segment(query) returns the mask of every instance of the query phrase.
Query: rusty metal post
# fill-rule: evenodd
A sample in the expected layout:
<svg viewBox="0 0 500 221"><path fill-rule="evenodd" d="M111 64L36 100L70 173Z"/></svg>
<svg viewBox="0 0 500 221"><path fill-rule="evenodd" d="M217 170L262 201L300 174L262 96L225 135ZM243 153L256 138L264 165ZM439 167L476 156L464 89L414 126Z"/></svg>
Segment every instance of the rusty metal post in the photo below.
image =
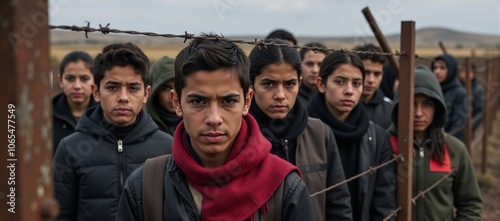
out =
<svg viewBox="0 0 500 221"><path fill-rule="evenodd" d="M52 134L52 114L51 89L49 79L50 71L48 17L48 7L47 0L17 0L15 1L0 1L0 16L2 25L0 27L0 65L3 69L0 79L2 83L0 105L1 118L0 141L2 151L0 157L0 214L1 220L18 221L30 221L53 220L57 214L58 209L57 204L53 197L52 157L53 153Z"/></svg>
<svg viewBox="0 0 500 221"><path fill-rule="evenodd" d="M489 126L490 122L489 121L489 117L491 114L490 100L491 98L492 84L491 86L492 76L491 63L490 59L486 59L486 74L485 78L487 79L485 87L485 97L483 105L484 105L483 112L483 129L484 131L483 136L482 151L481 172L482 174L486 174L487 152L489 137L490 133Z"/></svg>
<svg viewBox="0 0 500 221"><path fill-rule="evenodd" d="M440 42L438 43L441 50L442 50L443 54L447 54L447 51L442 41L438 41Z"/></svg>
<svg viewBox="0 0 500 221"><path fill-rule="evenodd" d="M398 165L397 200L397 205L402 208L397 217L397 221L404 221L411 220L412 210L412 189L413 157L412 153L413 145L414 94L414 80L415 50L415 22L411 21L402 21L401 40L401 51L406 54L400 58L401 70L399 91L400 89L398 116L398 145L399 153L403 155L405 161L400 161Z"/></svg>
<svg viewBox="0 0 500 221"><path fill-rule="evenodd" d="M388 53L392 53L392 51L386 39L379 28L377 24L368 7L366 7L361 10L364 15L371 28L383 51ZM388 56L389 61L394 70L396 74L397 78L399 78L399 76L400 70L399 65L394 55L390 56Z"/></svg>
<svg viewBox="0 0 500 221"><path fill-rule="evenodd" d="M465 70L466 76L465 83L465 87L467 95L467 116L465 132L465 144L469 153L472 159L472 146L471 148L472 140L472 102L473 98L472 93L472 79L470 75L471 69L469 57L465 58Z"/></svg>

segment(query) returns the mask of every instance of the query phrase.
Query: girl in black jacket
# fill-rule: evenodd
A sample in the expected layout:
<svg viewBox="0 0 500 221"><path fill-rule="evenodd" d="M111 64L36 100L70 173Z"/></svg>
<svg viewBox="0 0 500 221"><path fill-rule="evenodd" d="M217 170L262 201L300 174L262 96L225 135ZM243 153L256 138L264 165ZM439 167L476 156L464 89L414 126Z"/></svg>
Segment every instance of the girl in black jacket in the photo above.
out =
<svg viewBox="0 0 500 221"><path fill-rule="evenodd" d="M256 119L263 134L272 144L271 153L276 155L299 167L303 175L304 180L311 194L322 190L337 183L342 182L345 178L340 160L338 149L332 132L329 127L317 119L308 117L306 110L297 97L302 78L301 73L301 62L299 54L296 49L288 47L271 47L263 48L256 46L249 55L250 63L250 78L254 94L250 112ZM349 192L345 184L312 198L318 220L352 220L352 215ZM275 39L265 41L282 44L286 42Z"/></svg>
<svg viewBox="0 0 500 221"><path fill-rule="evenodd" d="M392 159L392 152L388 133L370 121L367 113L359 102L363 90L364 74L364 67L360 58L354 53L333 52L325 57L320 69L320 78L318 82L318 92L313 97L308 107L309 116L318 118L331 127L336 137L341 159L346 177L351 177L367 170L371 167L376 166ZM383 220L396 206L396 198L395 187L396 181L395 164L391 164L370 174L365 175L348 183L349 190L351 195L351 204L353 212L353 220Z"/></svg>
<svg viewBox="0 0 500 221"><path fill-rule="evenodd" d="M88 53L81 51L73 51L66 55L63 59L60 65L60 72L58 76L59 87L64 91L57 95L53 99L53 134L54 154L61 139L69 135L74 132L77 123L84 111L88 108L97 105L92 95L91 85L94 83L92 69L93 59Z"/></svg>

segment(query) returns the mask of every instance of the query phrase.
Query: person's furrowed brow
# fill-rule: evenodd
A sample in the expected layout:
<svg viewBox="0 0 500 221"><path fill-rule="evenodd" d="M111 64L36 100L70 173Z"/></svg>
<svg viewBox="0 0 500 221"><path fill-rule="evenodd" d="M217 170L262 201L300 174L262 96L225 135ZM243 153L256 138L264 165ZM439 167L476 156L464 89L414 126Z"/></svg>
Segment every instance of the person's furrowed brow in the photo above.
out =
<svg viewBox="0 0 500 221"><path fill-rule="evenodd" d="M235 99L240 98L240 94L236 93L229 93L231 94L224 95L218 98L223 99Z"/></svg>

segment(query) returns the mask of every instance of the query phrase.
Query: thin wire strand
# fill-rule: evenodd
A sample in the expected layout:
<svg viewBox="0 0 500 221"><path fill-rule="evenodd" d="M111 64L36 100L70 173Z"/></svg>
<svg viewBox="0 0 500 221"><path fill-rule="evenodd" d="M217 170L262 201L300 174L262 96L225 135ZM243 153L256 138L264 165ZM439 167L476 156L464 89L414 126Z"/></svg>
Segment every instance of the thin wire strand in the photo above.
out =
<svg viewBox="0 0 500 221"><path fill-rule="evenodd" d="M333 185L320 191L314 193L309 196L312 197L313 197L320 194L335 188L339 186L349 182L362 176L369 173L373 173L377 171L378 169L383 167L391 163L392 163L401 158L403 158L404 157L400 154L401 155L396 156L392 159L375 167L371 167L367 170L350 178L343 181L339 183Z"/></svg>

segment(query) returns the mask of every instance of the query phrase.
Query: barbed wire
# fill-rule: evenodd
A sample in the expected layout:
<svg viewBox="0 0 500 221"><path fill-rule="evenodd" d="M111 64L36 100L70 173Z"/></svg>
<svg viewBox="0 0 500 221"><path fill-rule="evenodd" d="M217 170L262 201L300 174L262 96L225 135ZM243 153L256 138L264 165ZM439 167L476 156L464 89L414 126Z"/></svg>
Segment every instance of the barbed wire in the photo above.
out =
<svg viewBox="0 0 500 221"><path fill-rule="evenodd" d="M377 171L378 169L383 167L391 163L392 163L401 158L403 160L404 160L403 156L401 154L397 156L394 155L393 159L374 167L371 167L367 170L354 176L339 183L333 185L320 191L314 193L309 196L312 197L313 197L320 194L335 188L349 182L362 176L369 173L373 173Z"/></svg>
<svg viewBox="0 0 500 221"><path fill-rule="evenodd" d="M152 32L143 32L128 30L123 30L113 29L109 27L109 23L104 27L99 24L99 28L94 28L90 27L90 23L88 21L86 26L78 26L74 25L70 26L66 25L58 25L60 26L49 25L49 29L57 29L68 30L78 32L85 32L85 37L88 38L88 33L99 32L105 35L112 33L116 33L134 35L141 35L153 37L178 38L184 39L184 43L188 40L193 40L197 39L206 40L215 40L226 41L239 44L246 44L253 45L261 47L268 47L266 46L275 47L286 47L298 49L305 49L314 51L315 53L321 50L329 52L339 51L345 53L350 52L358 54L369 55L397 56L397 57L406 55L406 52L401 52L395 51L394 53L386 52L362 51L352 51L345 49L333 49L324 47L310 46L291 45L286 43L282 44L275 43L271 42L265 42L265 40L258 40L254 37L254 41L236 40L223 37L205 36L196 36L187 32L186 30L184 34L160 34Z"/></svg>
<svg viewBox="0 0 500 221"><path fill-rule="evenodd" d="M419 191L419 192L416 196L412 198L412 202L415 206L416 204L416 200L417 200L422 197L427 193L433 189L442 182L454 172L454 168L452 168L450 172L444 175L437 181L432 185L423 191Z"/></svg>
<svg viewBox="0 0 500 221"><path fill-rule="evenodd" d="M412 202L415 206L417 204L416 201L417 200L422 197L424 197L425 194L429 192L436 187L441 183L454 172L454 168L452 168L452 170L448 173L444 175L438 180L429 187L423 191L419 191L419 193L415 196L412 198ZM401 206L397 206L399 207L395 210L391 211L391 213L382 220L386 221L393 217L397 217L397 213L401 211L402 207Z"/></svg>
<svg viewBox="0 0 500 221"><path fill-rule="evenodd" d="M415 54L415 58L420 60L425 61L432 63L436 61L435 59L427 58L420 56L417 54Z"/></svg>
<svg viewBox="0 0 500 221"><path fill-rule="evenodd" d="M402 209L402 207L401 206L397 206L399 207L395 210L391 211L391 213L383 219L383 221L387 221L391 218L393 217L397 217L397 213L401 211Z"/></svg>

